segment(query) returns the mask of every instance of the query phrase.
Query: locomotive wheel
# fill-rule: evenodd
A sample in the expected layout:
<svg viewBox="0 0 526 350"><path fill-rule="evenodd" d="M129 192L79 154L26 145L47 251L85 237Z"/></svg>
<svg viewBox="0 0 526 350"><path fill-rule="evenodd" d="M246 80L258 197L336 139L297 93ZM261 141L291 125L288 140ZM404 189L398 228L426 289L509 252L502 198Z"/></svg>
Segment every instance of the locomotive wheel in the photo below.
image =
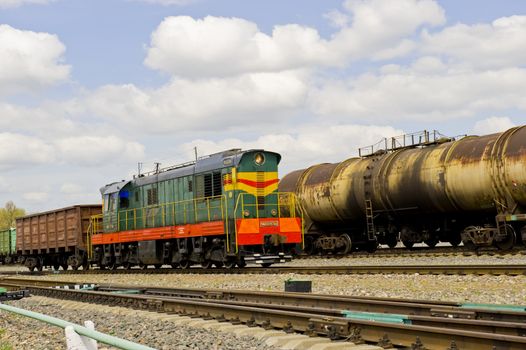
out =
<svg viewBox="0 0 526 350"><path fill-rule="evenodd" d="M271 263L263 263L260 265L264 268L267 268L271 266L273 264Z"/></svg>
<svg viewBox="0 0 526 350"><path fill-rule="evenodd" d="M183 260L180 262L180 266L182 269L186 269L190 268L190 264L191 265L189 260Z"/></svg>
<svg viewBox="0 0 526 350"><path fill-rule="evenodd" d="M90 265L89 261L85 261L82 265L83 270L88 270L90 269Z"/></svg>
<svg viewBox="0 0 526 350"><path fill-rule="evenodd" d="M241 268L245 267L247 264L243 258L241 258L237 263L237 265Z"/></svg>
<svg viewBox="0 0 526 350"><path fill-rule="evenodd" d="M230 269L234 268L236 266L236 262L233 260L227 260L224 264L225 268Z"/></svg>
<svg viewBox="0 0 526 350"><path fill-rule="evenodd" d="M429 239L424 241L424 242L428 247L433 248L435 247L438 242L438 239L435 237Z"/></svg>
<svg viewBox="0 0 526 350"><path fill-rule="evenodd" d="M403 244L407 249L411 249L413 247L414 243L414 242L409 241L405 240L401 242L403 243Z"/></svg>
<svg viewBox="0 0 526 350"><path fill-rule="evenodd" d="M214 262L214 266L218 268L222 268L224 264L222 263L224 262Z"/></svg>
<svg viewBox="0 0 526 350"><path fill-rule="evenodd" d="M206 260L202 262L201 265L203 269L210 269L212 267L213 263L211 260Z"/></svg>
<svg viewBox="0 0 526 350"><path fill-rule="evenodd" d="M497 247L501 250L509 250L515 245L516 241L516 235L515 231L511 225L505 225L506 237L504 240L495 243Z"/></svg>

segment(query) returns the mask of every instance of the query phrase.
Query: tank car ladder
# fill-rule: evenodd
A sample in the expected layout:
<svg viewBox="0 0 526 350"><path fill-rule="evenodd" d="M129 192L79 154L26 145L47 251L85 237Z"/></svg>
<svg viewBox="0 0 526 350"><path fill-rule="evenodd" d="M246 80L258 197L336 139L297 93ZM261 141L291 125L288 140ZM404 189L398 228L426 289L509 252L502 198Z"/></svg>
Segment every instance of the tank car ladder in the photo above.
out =
<svg viewBox="0 0 526 350"><path fill-rule="evenodd" d="M374 216L373 213L372 202L370 199L366 199L365 202L365 210L367 227L367 231L368 239L371 240L375 240Z"/></svg>

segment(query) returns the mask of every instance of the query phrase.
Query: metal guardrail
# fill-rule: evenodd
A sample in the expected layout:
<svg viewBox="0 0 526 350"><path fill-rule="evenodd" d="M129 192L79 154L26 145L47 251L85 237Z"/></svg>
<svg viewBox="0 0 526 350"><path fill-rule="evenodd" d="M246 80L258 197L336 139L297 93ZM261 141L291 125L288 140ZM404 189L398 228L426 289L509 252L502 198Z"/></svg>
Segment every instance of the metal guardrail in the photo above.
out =
<svg viewBox="0 0 526 350"><path fill-rule="evenodd" d="M73 323L57 318L43 314L23 309L0 303L0 310L2 310L20 315L35 319L42 322L65 329L67 328L75 330L73 331L80 335L120 349L129 350L156 350L150 347L139 344L103 333L90 328Z"/></svg>

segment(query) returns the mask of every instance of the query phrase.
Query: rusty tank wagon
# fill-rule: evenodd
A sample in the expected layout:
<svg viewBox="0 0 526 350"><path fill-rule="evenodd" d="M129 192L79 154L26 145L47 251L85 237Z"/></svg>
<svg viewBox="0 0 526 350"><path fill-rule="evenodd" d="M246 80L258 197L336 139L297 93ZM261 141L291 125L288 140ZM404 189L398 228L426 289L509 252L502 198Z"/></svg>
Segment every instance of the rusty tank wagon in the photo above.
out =
<svg viewBox="0 0 526 350"><path fill-rule="evenodd" d="M424 242L433 248L440 240L455 246L462 242L467 247L496 246L501 249L509 249L521 240L526 243L526 125L500 133L482 136L469 136L458 139L446 138L436 132L424 132L384 139L379 144L360 149L359 156L334 164L321 164L287 174L280 182L279 191L290 191L295 192L305 215L306 252L321 251L347 254L354 249L374 250L379 243L394 247L400 239L408 249L416 243Z"/></svg>

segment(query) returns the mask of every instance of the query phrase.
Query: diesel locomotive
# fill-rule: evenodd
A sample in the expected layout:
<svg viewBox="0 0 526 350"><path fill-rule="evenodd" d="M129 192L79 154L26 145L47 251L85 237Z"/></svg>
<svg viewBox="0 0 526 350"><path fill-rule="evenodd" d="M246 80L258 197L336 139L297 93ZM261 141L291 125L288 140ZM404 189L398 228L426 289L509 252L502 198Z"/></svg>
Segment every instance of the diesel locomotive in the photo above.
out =
<svg viewBox="0 0 526 350"><path fill-rule="evenodd" d="M187 268L194 264L199 264L206 268L213 266L242 267L249 262L269 266L274 263L289 261L292 253L302 248L303 236L302 213L296 203L294 194L278 192L278 166L281 156L276 153L260 150L247 150L234 149L199 158L195 161L154 171L136 176L132 179L109 184L100 189L103 199L102 214L92 217L87 244L87 260L104 268L129 267L137 265L145 269L149 264L158 267L167 263L173 267Z"/></svg>
<svg viewBox="0 0 526 350"><path fill-rule="evenodd" d="M305 216L306 253L317 251L347 254L355 249L375 250L379 242L394 247L400 239L406 247L410 248L416 243L424 242L432 248L440 241L456 246L462 242L467 247L496 246L501 249L509 249L519 241L526 242L526 125L500 133L483 136L469 136L458 139L446 138L435 132L424 132L385 139L376 145L361 149L358 157L348 159L340 163L315 165L286 175L280 182L279 190L295 192Z"/></svg>

